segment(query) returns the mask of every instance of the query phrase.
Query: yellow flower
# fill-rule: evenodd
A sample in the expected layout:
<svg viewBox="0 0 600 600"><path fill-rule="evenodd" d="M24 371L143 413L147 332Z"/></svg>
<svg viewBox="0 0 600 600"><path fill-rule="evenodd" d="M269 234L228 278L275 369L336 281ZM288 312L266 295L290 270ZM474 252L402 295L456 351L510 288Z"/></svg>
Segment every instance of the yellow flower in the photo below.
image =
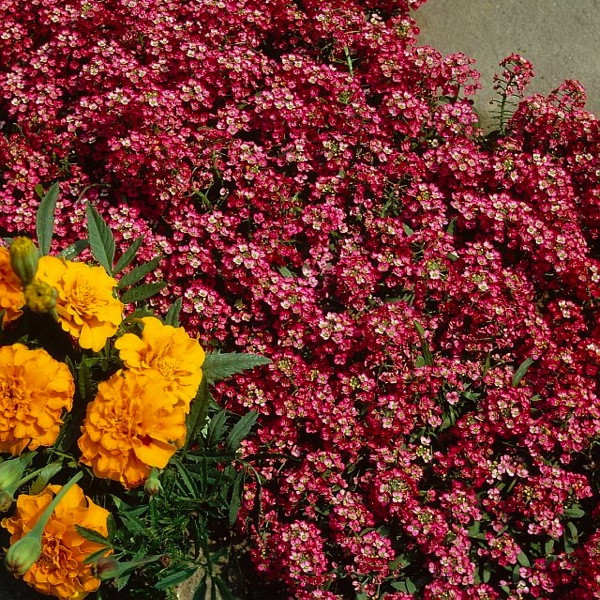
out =
<svg viewBox="0 0 600 600"><path fill-rule="evenodd" d="M42 536L42 555L23 576L24 581L41 593L63 599L78 600L98 589L101 581L92 575L91 565L83 563L87 556L102 549L101 545L87 540L78 533L75 526L79 525L95 531L105 536L108 534L107 525L108 511L92 502L78 485L73 485L56 507L45 527ZM41 514L60 490L61 486L50 485L37 495L19 495L14 516L3 520L1 524L12 534L10 540L11 545L26 535L35 525Z"/></svg>
<svg viewBox="0 0 600 600"><path fill-rule="evenodd" d="M9 452L14 455L18 455L27 447L32 450L40 446L51 446L57 438L62 422L61 417L63 410L71 410L74 391L74 383L71 373L66 365L55 360L44 350L40 349L31 350L19 343L8 346L0 347L0 452Z"/></svg>
<svg viewBox="0 0 600 600"><path fill-rule="evenodd" d="M133 334L125 334L114 343L119 352L120 357L129 369L136 372L156 371L165 381L170 392L176 395L187 411L190 403L197 391L202 377L201 367L205 358L205 354L197 341L189 336L183 328L175 328L164 324L158 319L154 317L145 317L139 320L144 324L141 338Z"/></svg>
<svg viewBox="0 0 600 600"><path fill-rule="evenodd" d="M120 323L124 306L113 294L117 281L108 275L102 267L93 267L83 263L74 262L49 256L40 257L37 278L55 288L58 294L56 309L62 328L78 340L80 347L98 352L105 344L107 339L115 334Z"/></svg>
<svg viewBox="0 0 600 600"><path fill-rule="evenodd" d="M139 485L149 476L152 467L164 468L177 449L173 442L185 437L185 414L176 397L168 391L162 379L156 376L128 371L119 371L106 381L99 384L97 397L89 404L78 443L82 455L80 461L92 467L96 476L120 481L127 489Z"/></svg>
<svg viewBox="0 0 600 600"><path fill-rule="evenodd" d="M11 266L9 250L0 246L0 312L4 310L4 316L1 322L5 325L22 315L22 309L25 304L25 297L21 282L18 276L16 275Z"/></svg>

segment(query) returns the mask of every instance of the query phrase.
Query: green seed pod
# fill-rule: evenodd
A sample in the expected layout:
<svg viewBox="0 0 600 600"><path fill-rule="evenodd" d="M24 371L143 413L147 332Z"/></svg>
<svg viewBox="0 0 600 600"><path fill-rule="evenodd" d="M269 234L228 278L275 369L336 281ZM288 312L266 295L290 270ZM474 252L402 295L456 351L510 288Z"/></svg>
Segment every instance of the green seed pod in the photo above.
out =
<svg viewBox="0 0 600 600"><path fill-rule="evenodd" d="M104 581L114 579L119 576L120 570L118 561L111 557L101 557L92 567L92 573L97 578Z"/></svg>
<svg viewBox="0 0 600 600"><path fill-rule="evenodd" d="M14 487L20 480L24 471L24 466L19 458L6 460L0 464L0 491L7 491Z"/></svg>
<svg viewBox="0 0 600 600"><path fill-rule="evenodd" d="M160 471L156 468L152 468L149 478L145 481L144 489L145 493L150 496L154 496L160 493L162 486L159 480L159 475Z"/></svg>
<svg viewBox="0 0 600 600"><path fill-rule="evenodd" d="M23 576L41 556L42 550L41 535L30 532L10 546L4 559L7 570L18 577Z"/></svg>
<svg viewBox="0 0 600 600"><path fill-rule="evenodd" d="M0 494L0 513L6 512L10 509L14 502L14 498L13 495L3 490Z"/></svg>
<svg viewBox="0 0 600 600"><path fill-rule="evenodd" d="M20 279L23 285L26 286L33 280L37 271L39 258L38 250L32 240L26 237L15 237L12 242L9 249L10 255L10 263L13 270Z"/></svg>

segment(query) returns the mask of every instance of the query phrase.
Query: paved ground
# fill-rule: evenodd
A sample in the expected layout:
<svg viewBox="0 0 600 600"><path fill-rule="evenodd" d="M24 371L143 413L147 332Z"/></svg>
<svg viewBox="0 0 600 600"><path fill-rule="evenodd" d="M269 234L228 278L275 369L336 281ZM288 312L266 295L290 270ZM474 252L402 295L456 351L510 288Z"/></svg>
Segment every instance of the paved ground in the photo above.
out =
<svg viewBox="0 0 600 600"><path fill-rule="evenodd" d="M498 71L498 62L512 52L518 52L533 63L536 75L529 91L547 93L566 79L578 79L586 88L588 95L587 109L600 116L600 4L600 0L429 0L413 14L421 30L420 41L431 45L446 54L461 50L478 61L476 66L482 73L481 82L484 86L476 98L476 105L485 124L492 92L491 85L493 72Z"/></svg>

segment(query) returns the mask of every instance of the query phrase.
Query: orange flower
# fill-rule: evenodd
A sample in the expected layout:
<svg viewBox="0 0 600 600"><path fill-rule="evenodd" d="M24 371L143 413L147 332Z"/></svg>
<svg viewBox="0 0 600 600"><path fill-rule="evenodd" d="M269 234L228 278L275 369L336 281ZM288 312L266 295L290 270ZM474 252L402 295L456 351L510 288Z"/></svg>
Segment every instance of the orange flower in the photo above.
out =
<svg viewBox="0 0 600 600"><path fill-rule="evenodd" d="M25 574L23 578L27 583L41 593L63 599L78 600L98 589L101 581L92 576L91 565L83 563L87 556L102 549L101 545L87 540L78 533L74 525L79 525L95 531L105 536L108 534L107 525L108 511L92 502L78 485L73 485L59 503L45 527L42 537L42 555ZM19 495L14 516L3 520L1 524L11 533L10 544L14 543L25 535L33 528L41 514L62 487L50 484L38 495Z"/></svg>
<svg viewBox="0 0 600 600"><path fill-rule="evenodd" d="M9 452L14 455L18 455L27 447L32 450L40 446L51 446L57 438L62 423L61 416L63 410L71 410L74 391L74 383L73 378L67 366L55 360L44 350L40 349L31 350L19 343L8 346L0 347L0 452Z"/></svg>
<svg viewBox="0 0 600 600"><path fill-rule="evenodd" d="M0 312L4 310L4 315L2 322L4 325L18 318L22 313L22 309L25 304L25 300L24 291L20 280L11 267L9 249L0 246Z"/></svg>
<svg viewBox="0 0 600 600"><path fill-rule="evenodd" d="M89 404L78 445L82 453L81 462L92 467L96 476L120 481L127 489L139 485L150 475L151 467L164 468L178 447L172 442L185 437L185 414L176 397L168 391L163 380L156 376L126 371L119 371L106 381L99 384L97 397Z"/></svg>
<svg viewBox="0 0 600 600"><path fill-rule="evenodd" d="M175 328L164 324L158 319L154 317L145 317L139 320L144 324L141 338L133 334L125 334L115 342L115 346L119 351L120 357L130 370L138 372L146 372L150 369L158 372L167 384L168 390L177 396L187 410L198 389L202 376L201 367L205 358L205 354L197 341L189 336L183 328Z"/></svg>
<svg viewBox="0 0 600 600"><path fill-rule="evenodd" d="M107 339L116 333L118 327L122 320L123 305L113 294L117 281L108 275L102 267L93 267L83 263L69 261L49 256L40 257L37 275L38 279L57 289L58 295L56 310L62 329L79 340L80 347L98 352L105 344Z"/></svg>

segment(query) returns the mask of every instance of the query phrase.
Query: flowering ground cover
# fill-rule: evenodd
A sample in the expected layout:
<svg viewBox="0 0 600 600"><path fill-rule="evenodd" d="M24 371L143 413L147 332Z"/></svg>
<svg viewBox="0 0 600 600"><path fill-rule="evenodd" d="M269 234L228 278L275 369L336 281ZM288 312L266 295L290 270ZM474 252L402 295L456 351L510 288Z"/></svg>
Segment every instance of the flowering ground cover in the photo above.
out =
<svg viewBox="0 0 600 600"><path fill-rule="evenodd" d="M533 73L527 61L515 55L505 60L498 78L499 130L484 136L468 98L478 85L471 59L420 46L411 12L421 0L124 1L33 1L25 8L12 0L1 0L0 69L0 227L5 235L35 231L36 187L61 181L55 248L84 237L85 201L92 201L114 230L118 242L140 238L142 258L164 255L151 277L165 277L170 294L153 302L163 312L175 294L183 296L182 322L204 346L265 355L272 365L216 385L216 401L234 412L259 411L257 435L243 443L243 452L253 458L258 478L248 479L237 526L247 539L253 565L252 588L274 581L262 597L329 599L596 598L600 593L599 464L600 403L598 381L600 334L597 318L600 289L600 138L597 118L584 110L585 93L570 80L547 97L532 96L511 107Z"/></svg>

